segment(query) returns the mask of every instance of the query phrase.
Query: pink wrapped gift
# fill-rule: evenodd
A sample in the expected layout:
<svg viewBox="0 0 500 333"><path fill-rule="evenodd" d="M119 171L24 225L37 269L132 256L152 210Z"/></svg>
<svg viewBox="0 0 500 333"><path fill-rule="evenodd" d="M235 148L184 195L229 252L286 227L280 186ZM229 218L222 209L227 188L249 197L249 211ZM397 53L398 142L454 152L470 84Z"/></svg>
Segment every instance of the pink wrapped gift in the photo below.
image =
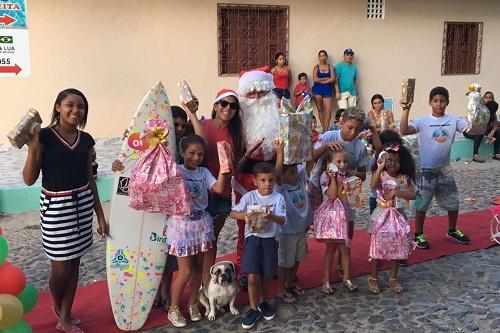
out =
<svg viewBox="0 0 500 333"><path fill-rule="evenodd" d="M322 203L320 207L315 211L313 219L313 229L316 240L320 242L334 242L345 241L346 246L350 247L351 243L351 239L349 237L349 223L347 219L344 206L339 198L335 200L328 200Z"/></svg>
<svg viewBox="0 0 500 333"><path fill-rule="evenodd" d="M399 211L392 207L381 210L381 214L374 214L372 219L370 245L369 255L369 259L381 259L390 260L407 259L409 256L413 248L413 244L410 238L410 227L405 218Z"/></svg>
<svg viewBox="0 0 500 333"><path fill-rule="evenodd" d="M146 150L134 166L132 170L129 182L129 206L134 209L155 213L164 213L168 215L190 215L192 208L192 200L187 188L181 171L170 154L166 146L166 139L168 132L168 122L158 120L149 122L146 127L148 131L145 135L149 140L150 144L150 148Z"/></svg>
<svg viewBox="0 0 500 333"><path fill-rule="evenodd" d="M231 146L228 142L224 141L219 141L217 142L217 146L219 161L220 169L222 173L228 173L234 170L231 151Z"/></svg>

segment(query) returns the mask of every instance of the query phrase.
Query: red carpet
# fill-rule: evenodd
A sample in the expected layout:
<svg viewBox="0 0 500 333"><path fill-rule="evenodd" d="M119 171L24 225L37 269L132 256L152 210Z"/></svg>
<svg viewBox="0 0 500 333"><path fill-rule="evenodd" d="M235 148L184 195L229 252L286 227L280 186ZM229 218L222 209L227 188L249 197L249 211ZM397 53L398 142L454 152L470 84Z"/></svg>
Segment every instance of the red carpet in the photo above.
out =
<svg viewBox="0 0 500 333"><path fill-rule="evenodd" d="M432 247L428 250L415 250L409 259L410 265L457 253L473 251L490 247L494 245L490 238L489 222L491 218L490 209L486 210L460 214L459 219L459 228L473 240L470 245L461 245L446 239L447 217L435 217L427 218L425 226L426 236ZM81 328L87 332L121 332L115 325L108 296L106 281L100 281L78 289L73 310L74 314L83 321ZM321 282L324 245L318 243L313 239L309 239L309 257L300 267L299 275L300 285L306 288L311 288L319 286ZM41 292L36 308L24 317L32 327L34 332L55 332L56 320L51 310L51 297L49 292ZM353 241L352 254L352 263L353 277L370 272L370 266L367 260L369 239L367 233L363 231L356 231ZM153 310L143 329L158 327L167 323L166 314L163 310ZM240 292L238 304L247 304L247 296L246 292ZM223 260L234 260L236 254L231 254L218 259ZM275 280L270 289L271 296L275 295Z"/></svg>

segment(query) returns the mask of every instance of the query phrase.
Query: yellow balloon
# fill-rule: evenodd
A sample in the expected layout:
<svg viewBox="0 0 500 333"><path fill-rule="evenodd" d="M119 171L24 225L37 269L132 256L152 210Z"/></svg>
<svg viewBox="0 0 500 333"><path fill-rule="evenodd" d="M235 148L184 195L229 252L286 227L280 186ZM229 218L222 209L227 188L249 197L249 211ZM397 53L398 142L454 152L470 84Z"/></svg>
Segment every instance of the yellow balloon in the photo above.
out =
<svg viewBox="0 0 500 333"><path fill-rule="evenodd" d="M22 318L23 314L23 304L19 301L17 297L7 294L0 294L0 329L4 329L9 328L15 325Z"/></svg>

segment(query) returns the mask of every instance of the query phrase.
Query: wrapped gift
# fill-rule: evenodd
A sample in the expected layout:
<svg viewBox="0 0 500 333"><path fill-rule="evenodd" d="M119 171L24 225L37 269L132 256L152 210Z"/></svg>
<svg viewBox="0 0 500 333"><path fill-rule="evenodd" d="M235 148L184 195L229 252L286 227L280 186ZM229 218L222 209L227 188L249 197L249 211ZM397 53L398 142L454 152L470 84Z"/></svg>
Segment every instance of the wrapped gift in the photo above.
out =
<svg viewBox="0 0 500 333"><path fill-rule="evenodd" d="M198 109L198 101L197 99L193 94L189 86L186 81L182 80L177 83L177 84L180 91L180 98L181 102L187 106L191 112L196 112Z"/></svg>
<svg viewBox="0 0 500 333"><path fill-rule="evenodd" d="M297 112L293 112L293 108L290 108L289 102L283 102L281 107L279 116L280 122L280 134L285 142L284 153L284 164L295 164L310 161L312 158L312 150L313 146L311 125L312 121L312 106L310 97L308 95L295 111Z"/></svg>
<svg viewBox="0 0 500 333"><path fill-rule="evenodd" d="M234 168L232 159L231 146L228 142L224 141L219 141L217 142L217 146L219 161L220 169L222 173L228 173L235 169Z"/></svg>
<svg viewBox="0 0 500 333"><path fill-rule="evenodd" d="M401 98L401 102L405 104L408 103L413 103L414 99L415 85L415 78L405 78L402 83Z"/></svg>
<svg viewBox="0 0 500 333"><path fill-rule="evenodd" d="M343 181L344 190L346 191L348 201L351 207L356 208L361 208L364 204L365 203L362 197L362 193L360 188L357 187L357 185L360 180L359 178L355 176L351 176Z"/></svg>
<svg viewBox="0 0 500 333"><path fill-rule="evenodd" d="M265 215L269 212L269 208L265 205L249 205L247 208L247 212L249 220L248 226L251 232L255 232L257 233L262 232L266 229L268 221Z"/></svg>
<svg viewBox="0 0 500 333"><path fill-rule="evenodd" d="M468 98L467 110L467 114L468 124L467 133L473 135L481 135L486 133L490 116L489 110L483 103L481 92L481 86L477 83L473 83L468 86L468 91L466 94Z"/></svg>
<svg viewBox="0 0 500 333"><path fill-rule="evenodd" d="M168 122L160 120L151 120L146 125L147 133L143 133L150 144L149 148L142 155L133 167L128 187L130 201L129 206L134 209L154 213L164 213L168 215L189 215L192 210L192 199L180 169L166 147L168 131Z"/></svg>
<svg viewBox="0 0 500 333"><path fill-rule="evenodd" d="M29 138L29 136L34 134L35 130L40 128L40 124L43 122L37 110L30 108L26 113L19 121L15 126L7 135L10 142L15 148L21 149L25 145Z"/></svg>

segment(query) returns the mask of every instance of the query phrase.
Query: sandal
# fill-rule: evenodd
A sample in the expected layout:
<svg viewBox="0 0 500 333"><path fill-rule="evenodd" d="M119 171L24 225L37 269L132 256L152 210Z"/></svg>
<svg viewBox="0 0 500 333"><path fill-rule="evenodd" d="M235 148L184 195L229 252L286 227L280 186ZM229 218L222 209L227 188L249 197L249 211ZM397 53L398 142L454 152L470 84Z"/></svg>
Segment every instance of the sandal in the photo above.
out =
<svg viewBox="0 0 500 333"><path fill-rule="evenodd" d="M486 161L483 159L481 159L479 155L474 155L472 159L472 161L480 163L484 163Z"/></svg>
<svg viewBox="0 0 500 333"><path fill-rule="evenodd" d="M343 283L344 287L350 291L351 292L353 292L357 290L358 288L358 286L353 283L349 280L345 280Z"/></svg>
<svg viewBox="0 0 500 333"><path fill-rule="evenodd" d="M375 294L379 294L381 291L378 285L378 279L377 279L370 277L368 281L368 289L371 293Z"/></svg>
<svg viewBox="0 0 500 333"><path fill-rule="evenodd" d="M297 302L298 301L297 298L294 297L294 295L288 292L286 292L281 295L278 296L278 297L283 303L288 304L292 304Z"/></svg>
<svg viewBox="0 0 500 333"><path fill-rule="evenodd" d="M71 314L70 319L72 325L77 325L81 324L81 320L77 318L72 315ZM55 306L52 306L52 310L58 321L59 322L60 317L58 313L56 311L54 307Z"/></svg>
<svg viewBox="0 0 500 333"><path fill-rule="evenodd" d="M287 292L293 294L295 296L301 296L305 294L305 291L301 288L299 286L295 285L296 286L286 288Z"/></svg>
<svg viewBox="0 0 500 333"><path fill-rule="evenodd" d="M323 293L328 295L333 294L334 290L330 285L329 282L324 282L322 286L321 290Z"/></svg>
<svg viewBox="0 0 500 333"><path fill-rule="evenodd" d="M492 159L500 161L500 154L495 154L497 155L494 155L493 154Z"/></svg>
<svg viewBox="0 0 500 333"><path fill-rule="evenodd" d="M58 322L55 328L56 328L56 330L67 333L84 333L84 331L79 327L75 325L69 326L71 327L65 327L59 320Z"/></svg>
<svg viewBox="0 0 500 333"><path fill-rule="evenodd" d="M404 289L401 284L400 284L396 278L390 278L389 281L390 287L392 291L399 294L403 292L404 290Z"/></svg>

